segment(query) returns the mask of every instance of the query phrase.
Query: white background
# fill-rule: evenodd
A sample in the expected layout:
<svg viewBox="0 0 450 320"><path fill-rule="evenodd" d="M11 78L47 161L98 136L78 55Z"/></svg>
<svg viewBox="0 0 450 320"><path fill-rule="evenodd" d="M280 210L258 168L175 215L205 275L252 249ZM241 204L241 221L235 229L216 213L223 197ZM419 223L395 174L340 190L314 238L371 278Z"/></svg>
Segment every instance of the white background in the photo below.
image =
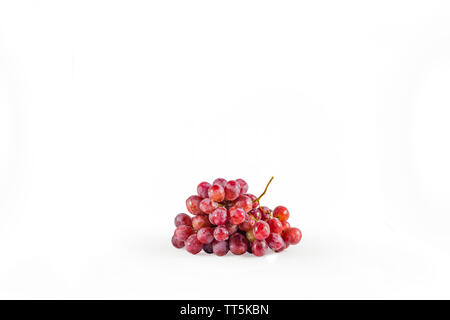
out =
<svg viewBox="0 0 450 320"><path fill-rule="evenodd" d="M161 298L286 299L450 298L450 126L450 3L446 1L237 1L0 1L0 298L151 299ZM253 193L260 194L271 175L276 177L263 203L272 207L282 203L291 210L291 223L303 230L303 242L282 253L258 258L248 255L219 257L203 254L193 256L170 245L175 214L186 211L184 204L201 180L246 178Z"/></svg>

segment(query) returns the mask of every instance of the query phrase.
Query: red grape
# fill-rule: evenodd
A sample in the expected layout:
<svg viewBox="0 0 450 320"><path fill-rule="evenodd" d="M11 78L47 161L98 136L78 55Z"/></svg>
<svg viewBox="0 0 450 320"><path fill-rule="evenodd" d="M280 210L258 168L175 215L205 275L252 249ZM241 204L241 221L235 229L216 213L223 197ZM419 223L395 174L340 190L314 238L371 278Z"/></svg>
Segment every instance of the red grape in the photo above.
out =
<svg viewBox="0 0 450 320"><path fill-rule="evenodd" d="M252 205L253 205L251 200L250 197L249 197L245 195L240 195L236 201L235 201L233 206L239 208L243 209L246 213L252 210Z"/></svg>
<svg viewBox="0 0 450 320"><path fill-rule="evenodd" d="M214 254L218 256L222 256L226 255L229 249L229 245L228 241L213 241L212 245Z"/></svg>
<svg viewBox="0 0 450 320"><path fill-rule="evenodd" d="M257 222L256 222L254 228L253 226L253 231L254 235L257 240L263 240L267 238L269 236L270 232L270 228L268 224L264 221L259 221Z"/></svg>
<svg viewBox="0 0 450 320"><path fill-rule="evenodd" d="M196 234L193 234L189 236L185 242L185 246L187 251L193 254L197 254L198 253L203 249L203 245L198 239Z"/></svg>
<svg viewBox="0 0 450 320"><path fill-rule="evenodd" d="M194 196L190 196L186 201L186 206L189 212L195 215L203 214L200 208L200 203L202 200L203 199L199 196L193 195Z"/></svg>
<svg viewBox="0 0 450 320"><path fill-rule="evenodd" d="M273 218L271 219L270 219L266 222L269 224L270 230L271 232L279 234L283 231L283 227L281 222L277 218Z"/></svg>
<svg viewBox="0 0 450 320"><path fill-rule="evenodd" d="M228 214L227 216L227 211L224 207L220 207L216 209L209 215L209 220L212 224L217 225L223 225L227 222Z"/></svg>
<svg viewBox="0 0 450 320"><path fill-rule="evenodd" d="M239 184L240 188L240 194L243 194L247 192L248 190L248 185L245 180L241 179L236 179L236 182Z"/></svg>
<svg viewBox="0 0 450 320"><path fill-rule="evenodd" d="M207 215L200 215L193 217L192 222L193 229L197 231L204 227L208 227L211 225L210 223Z"/></svg>
<svg viewBox="0 0 450 320"><path fill-rule="evenodd" d="M229 240L229 244L230 250L233 254L238 255L244 254L247 250L248 246L248 242L247 240L242 234L238 233L234 233L230 238Z"/></svg>
<svg viewBox="0 0 450 320"><path fill-rule="evenodd" d="M268 247L266 241L262 240L255 240L252 244L252 253L256 256L263 256L266 254Z"/></svg>
<svg viewBox="0 0 450 320"><path fill-rule="evenodd" d="M225 198L225 192L224 188L221 185L215 184L209 188L208 195L210 199L216 202L222 202Z"/></svg>
<svg viewBox="0 0 450 320"><path fill-rule="evenodd" d="M238 225L245 221L245 212L243 209L234 207L229 210L230 222L233 224Z"/></svg>
<svg viewBox="0 0 450 320"><path fill-rule="evenodd" d="M289 222L285 221L283 221L281 222L283 231L290 227L290 226Z"/></svg>
<svg viewBox="0 0 450 320"><path fill-rule="evenodd" d="M205 227L198 230L197 235L198 240L203 244L207 244L212 242L214 239L213 233L213 229L209 227Z"/></svg>
<svg viewBox="0 0 450 320"><path fill-rule="evenodd" d="M175 237L175 234L172 238L172 242L173 246L177 248L181 248L184 247L184 241L180 240Z"/></svg>
<svg viewBox="0 0 450 320"><path fill-rule="evenodd" d="M225 225L225 226L227 229L229 233L229 235L234 234L238 229L238 225L235 225L230 222L227 222Z"/></svg>
<svg viewBox="0 0 450 320"><path fill-rule="evenodd" d="M261 215L261 219L265 221L266 221L270 219L270 215L272 211L267 207L266 206L262 206L259 208L261 212L262 217Z"/></svg>
<svg viewBox="0 0 450 320"><path fill-rule="evenodd" d="M200 202L200 209L205 213L209 214L215 210L218 206L218 204L210 199L208 198L204 199Z"/></svg>
<svg viewBox="0 0 450 320"><path fill-rule="evenodd" d="M240 190L241 188L239 184L236 181L232 180L230 182L229 180L225 186L225 200L232 201L238 198L240 194Z"/></svg>
<svg viewBox="0 0 450 320"><path fill-rule="evenodd" d="M283 239L281 235L277 233L272 233L267 237L266 241L270 248L275 251L280 250L285 247L285 244Z"/></svg>
<svg viewBox="0 0 450 320"><path fill-rule="evenodd" d="M203 198L207 198L208 196L208 190L211 186L212 185L207 182L201 182L197 187L197 192L199 196Z"/></svg>
<svg viewBox="0 0 450 320"><path fill-rule="evenodd" d="M191 226L192 225L192 221L189 215L188 215L184 213L179 213L175 218L174 223L175 221L175 226L177 227L181 225Z"/></svg>
<svg viewBox="0 0 450 320"><path fill-rule="evenodd" d="M219 185L223 187L224 189L225 187L225 186L227 182L228 181L222 178L216 178L218 179L214 180L213 185Z"/></svg>
<svg viewBox="0 0 450 320"><path fill-rule="evenodd" d="M256 223L255 219L248 214L245 214L245 218L244 222L243 222L239 225L239 229L245 232L246 232L252 229L255 223Z"/></svg>
<svg viewBox="0 0 450 320"><path fill-rule="evenodd" d="M216 227L213 233L214 238L218 241L223 241L228 239L229 238L229 234L228 229L224 226L219 226L217 227Z"/></svg>
<svg viewBox="0 0 450 320"><path fill-rule="evenodd" d="M181 225L177 227L174 232L174 237L178 238L177 239L177 240L184 241L191 235L192 235L194 231L192 227L183 225Z"/></svg>
<svg viewBox="0 0 450 320"><path fill-rule="evenodd" d="M281 221L285 221L288 220L289 216L289 212L287 208L283 206L278 206L274 209L273 214L273 216L277 218Z"/></svg>
<svg viewBox="0 0 450 320"><path fill-rule="evenodd" d="M252 203L252 207L253 209L257 208L259 204L258 205L257 197L255 195L251 194L244 194L247 196L251 199Z"/></svg>
<svg viewBox="0 0 450 320"><path fill-rule="evenodd" d="M260 220L262 216L261 210L258 208L254 209L253 209L248 213L251 215L257 220Z"/></svg>
<svg viewBox="0 0 450 320"><path fill-rule="evenodd" d="M287 244L291 244L294 245L299 243L302 237L302 235L301 231L297 228L290 227L284 231L283 232L282 236L284 240Z"/></svg>

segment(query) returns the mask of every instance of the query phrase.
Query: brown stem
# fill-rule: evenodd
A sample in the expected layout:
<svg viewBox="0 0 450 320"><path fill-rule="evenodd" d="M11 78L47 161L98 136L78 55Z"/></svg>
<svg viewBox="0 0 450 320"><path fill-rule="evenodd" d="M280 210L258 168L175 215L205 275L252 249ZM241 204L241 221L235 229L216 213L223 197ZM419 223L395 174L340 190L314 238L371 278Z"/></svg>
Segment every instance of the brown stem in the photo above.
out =
<svg viewBox="0 0 450 320"><path fill-rule="evenodd" d="M270 184L274 178L273 175L267 184L265 189L263 193L255 200L254 201L254 202L257 201L259 206L259 203L260 199L264 196Z"/></svg>

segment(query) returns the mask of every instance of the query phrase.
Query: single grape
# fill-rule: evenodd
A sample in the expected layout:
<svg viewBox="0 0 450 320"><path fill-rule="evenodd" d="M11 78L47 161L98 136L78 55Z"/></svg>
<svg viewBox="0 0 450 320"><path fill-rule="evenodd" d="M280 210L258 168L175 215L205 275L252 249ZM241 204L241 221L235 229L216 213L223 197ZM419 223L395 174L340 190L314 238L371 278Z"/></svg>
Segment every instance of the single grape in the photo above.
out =
<svg viewBox="0 0 450 320"><path fill-rule="evenodd" d="M193 195L194 196L190 196L186 201L186 205L187 209L191 214L198 215L203 213L200 208L200 203L202 200L203 199L199 196Z"/></svg>
<svg viewBox="0 0 450 320"><path fill-rule="evenodd" d="M210 222L208 218L208 215L199 215L192 218L192 223L193 229L197 231L204 227L208 227L211 226Z"/></svg>
<svg viewBox="0 0 450 320"><path fill-rule="evenodd" d="M177 248L181 248L184 247L184 241L180 240L179 239L175 237L175 234L172 238L172 242L173 246Z"/></svg>
<svg viewBox="0 0 450 320"><path fill-rule="evenodd" d="M222 256L226 255L229 250L229 245L228 241L215 241L217 240L213 241L212 246L214 254L218 256Z"/></svg>
<svg viewBox="0 0 450 320"><path fill-rule="evenodd" d="M243 209L246 213L252 210L253 206L253 204L250 198L251 197L249 197L245 195L240 195L237 200L236 199L233 205L235 207Z"/></svg>
<svg viewBox="0 0 450 320"><path fill-rule="evenodd" d="M260 209L258 208L254 209L253 209L248 213L251 215L257 220L261 220L262 216L262 213Z"/></svg>
<svg viewBox="0 0 450 320"><path fill-rule="evenodd" d="M245 194L248 190L248 185L246 181L242 179L236 179L236 182L239 184L240 188L240 194Z"/></svg>
<svg viewBox="0 0 450 320"><path fill-rule="evenodd" d="M192 225L192 221L189 215L188 215L184 213L180 213L174 218L175 226L177 227L181 225L191 226Z"/></svg>
<svg viewBox="0 0 450 320"><path fill-rule="evenodd" d="M301 231L297 228L296 228L291 227L283 231L282 236L284 240L287 244L291 244L294 245L299 243L302 237L302 235Z"/></svg>
<svg viewBox="0 0 450 320"><path fill-rule="evenodd" d="M207 182L201 182L197 187L197 192L199 196L203 198L207 198L208 196L208 191L211 186L212 185Z"/></svg>
<svg viewBox="0 0 450 320"><path fill-rule="evenodd" d="M291 227L290 226L290 225L288 221L283 221L281 222L282 226L282 229L283 231Z"/></svg>
<svg viewBox="0 0 450 320"><path fill-rule="evenodd" d="M218 209L218 204L210 199L208 198L204 198L200 203L200 208L202 212L209 214L215 210L217 207Z"/></svg>
<svg viewBox="0 0 450 320"><path fill-rule="evenodd" d="M256 222L253 228L253 232L256 239L259 240L263 240L267 238L269 236L270 232L270 228L267 222L263 221L259 221L257 222Z"/></svg>
<svg viewBox="0 0 450 320"><path fill-rule="evenodd" d="M236 181L232 180L230 182L229 180L225 186L225 200L232 201L238 198L240 194L240 190L241 188L239 184Z"/></svg>
<svg viewBox="0 0 450 320"><path fill-rule="evenodd" d="M224 226L219 226L217 227L216 227L213 233L214 238L218 241L223 241L228 239L229 238L229 234L228 229Z"/></svg>
<svg viewBox="0 0 450 320"><path fill-rule="evenodd" d="M245 232L246 232L252 229L255 223L256 223L255 219L248 214L245 214L245 218L244 222L243 222L239 225L239 229Z"/></svg>
<svg viewBox="0 0 450 320"><path fill-rule="evenodd" d="M281 222L276 218L272 218L267 221L268 225L269 223L270 231L273 233L281 234L282 230L283 232L283 227Z"/></svg>
<svg viewBox="0 0 450 320"><path fill-rule="evenodd" d="M203 245L203 249L206 253L211 254L213 253L213 248L212 243L208 243L210 244L205 244Z"/></svg>
<svg viewBox="0 0 450 320"><path fill-rule="evenodd" d="M272 233L267 237L266 241L269 246L272 250L276 251L280 250L285 247L285 244L283 239L281 235L277 233Z"/></svg>
<svg viewBox="0 0 450 320"><path fill-rule="evenodd" d="M227 228L229 235L231 235L237 232L238 230L238 225L235 225L230 222L227 222L225 225L226 229Z"/></svg>
<svg viewBox="0 0 450 320"><path fill-rule="evenodd" d="M262 240L255 240L252 244L252 253L256 256L263 256L266 254L268 247L266 241Z"/></svg>
<svg viewBox="0 0 450 320"><path fill-rule="evenodd" d="M229 240L229 244L230 250L233 254L238 255L244 254L247 250L248 246L248 242L247 240L242 234L238 233L234 233L230 238Z"/></svg>
<svg viewBox="0 0 450 320"><path fill-rule="evenodd" d="M239 208L232 207L229 211L230 221L233 224L238 225L245 221L245 212L243 209Z"/></svg>
<svg viewBox="0 0 450 320"><path fill-rule="evenodd" d="M254 236L253 230L252 229L246 232L246 237L248 241L252 243L253 242L256 240Z"/></svg>
<svg viewBox="0 0 450 320"><path fill-rule="evenodd" d="M261 212L261 219L265 221L269 220L271 218L270 216L272 211L267 207L265 206L263 206L259 208Z"/></svg>
<svg viewBox="0 0 450 320"><path fill-rule="evenodd" d="M183 225L181 225L177 227L174 232L174 237L178 239L176 240L184 241L191 235L192 235L194 231L192 227Z"/></svg>
<svg viewBox="0 0 450 320"><path fill-rule="evenodd" d="M220 207L216 209L209 215L209 220L212 224L217 225L224 225L227 221L228 218L227 211L224 207Z"/></svg>
<svg viewBox="0 0 450 320"><path fill-rule="evenodd" d="M203 244L207 244L212 242L214 240L213 231L214 231L213 228L209 227L205 227L198 230L197 235L198 240Z"/></svg>
<svg viewBox="0 0 450 320"><path fill-rule="evenodd" d="M258 205L257 197L255 195L251 194L244 194L247 196L251 199L252 203L252 207L253 209L257 208L259 204Z"/></svg>
<svg viewBox="0 0 450 320"><path fill-rule="evenodd" d="M219 185L223 187L224 189L227 182L227 180L222 178L216 178L218 179L214 180L213 185Z"/></svg>
<svg viewBox="0 0 450 320"><path fill-rule="evenodd" d="M283 245L280 249L276 250L273 250L278 253L284 250L289 246L287 245L286 244L283 240Z"/></svg>
<svg viewBox="0 0 450 320"><path fill-rule="evenodd" d="M193 234L189 236L185 242L185 246L187 251L193 254L197 254L198 253L203 249L203 245L198 239L196 234Z"/></svg>
<svg viewBox="0 0 450 320"><path fill-rule="evenodd" d="M215 184L211 186L208 191L208 195L211 200L217 202L222 202L225 198L225 191L222 185L216 184Z"/></svg>
<svg viewBox="0 0 450 320"><path fill-rule="evenodd" d="M287 208L283 206L278 206L274 209L273 214L273 216L277 218L281 221L287 221L289 217L289 212Z"/></svg>

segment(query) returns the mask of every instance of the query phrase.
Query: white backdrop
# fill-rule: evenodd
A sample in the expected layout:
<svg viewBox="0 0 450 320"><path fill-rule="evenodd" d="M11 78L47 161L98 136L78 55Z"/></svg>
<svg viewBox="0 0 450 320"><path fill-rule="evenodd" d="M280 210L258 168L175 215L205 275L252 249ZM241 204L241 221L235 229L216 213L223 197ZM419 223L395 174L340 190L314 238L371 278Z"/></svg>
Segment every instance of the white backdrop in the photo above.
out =
<svg viewBox="0 0 450 320"><path fill-rule="evenodd" d="M446 1L238 1L0 1L0 298L84 299L133 298L337 299L360 298L450 298L450 200L450 92L450 3ZM192 255L172 247L173 216L186 210L184 204L201 180L246 178L252 192L259 194L272 174L276 177L263 201L268 206L285 205L291 210L291 223L303 230L302 244L265 257Z"/></svg>

